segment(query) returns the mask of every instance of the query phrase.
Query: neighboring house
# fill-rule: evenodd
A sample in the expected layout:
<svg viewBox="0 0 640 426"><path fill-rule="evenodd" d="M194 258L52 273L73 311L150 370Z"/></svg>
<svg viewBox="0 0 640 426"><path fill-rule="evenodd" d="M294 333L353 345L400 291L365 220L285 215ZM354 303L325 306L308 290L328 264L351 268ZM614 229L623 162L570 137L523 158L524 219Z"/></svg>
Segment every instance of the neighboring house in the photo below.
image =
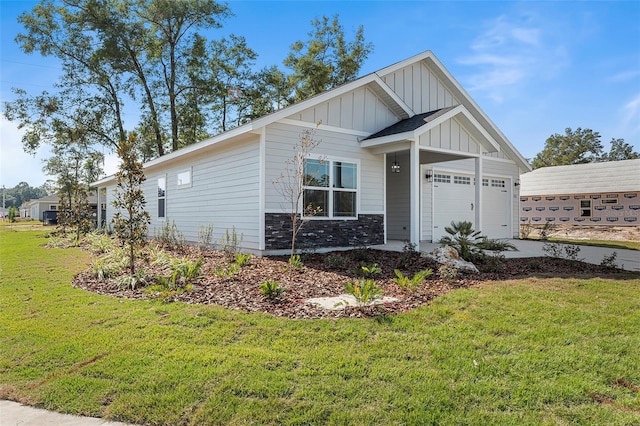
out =
<svg viewBox="0 0 640 426"><path fill-rule="evenodd" d="M634 226L640 226L640 159L609 162L593 163L539 168L521 176L520 205L520 223L542 224L549 222L556 224Z"/></svg>
<svg viewBox="0 0 640 426"><path fill-rule="evenodd" d="M56 195L50 195L38 199L23 203L22 211L28 212L28 216L22 216L42 221L43 222L49 222L45 224L56 224L54 223L49 223L53 220L55 222L57 219L57 213L44 213L47 212L57 212L60 208L60 198ZM97 209L97 196L91 193L88 197L89 204L91 209L93 221L96 221L98 216Z"/></svg>
<svg viewBox="0 0 640 426"><path fill-rule="evenodd" d="M229 131L148 162L144 166L146 178L143 189L151 218L150 235L158 234L163 226L174 223L188 241L198 242L200 229L212 224L216 241L233 226L242 238L242 248L260 253L278 252L290 246L291 227L286 202L272 183L283 172L304 129L317 128L315 138L321 141L305 165L314 185L305 187L305 206L311 202L322 211L308 221L299 236L298 247L312 248L357 246L381 244L389 240L438 241L451 221L468 220L490 237L509 238L518 236L518 188L515 184L521 172L531 171L529 164L431 52L428 51ZM114 175L91 184L106 191L107 223L113 219Z"/></svg>

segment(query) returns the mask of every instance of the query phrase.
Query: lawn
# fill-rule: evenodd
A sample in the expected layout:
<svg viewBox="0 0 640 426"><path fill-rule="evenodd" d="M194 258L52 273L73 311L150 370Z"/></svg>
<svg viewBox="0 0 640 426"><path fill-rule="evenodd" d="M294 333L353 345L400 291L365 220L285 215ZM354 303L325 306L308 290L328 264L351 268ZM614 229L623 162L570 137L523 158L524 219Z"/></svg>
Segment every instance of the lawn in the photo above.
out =
<svg viewBox="0 0 640 426"><path fill-rule="evenodd" d="M455 290L420 308L404 314L362 319L293 320L211 306L165 303L155 300L129 300L97 295L70 286L72 276L87 267L90 255L78 249L44 249L46 231L0 227L0 397L64 412L97 416L134 423L161 424L574 424L631 425L640 423L640 276L615 279L535 278L487 283L475 288Z"/></svg>

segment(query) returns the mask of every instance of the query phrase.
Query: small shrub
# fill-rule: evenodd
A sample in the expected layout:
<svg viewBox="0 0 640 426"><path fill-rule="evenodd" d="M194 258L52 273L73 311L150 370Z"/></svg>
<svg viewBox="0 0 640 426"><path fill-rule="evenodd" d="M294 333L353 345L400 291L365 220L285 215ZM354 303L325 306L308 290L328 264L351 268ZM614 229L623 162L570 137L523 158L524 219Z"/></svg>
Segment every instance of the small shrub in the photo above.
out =
<svg viewBox="0 0 640 426"><path fill-rule="evenodd" d="M540 231L539 236L540 240L545 241L549 239L550 235L556 231L557 227L556 225L551 222L546 222Z"/></svg>
<svg viewBox="0 0 640 426"><path fill-rule="evenodd" d="M577 245L565 245L564 248L566 258L570 260L582 260L584 259L578 257L578 255L581 250L581 248Z"/></svg>
<svg viewBox="0 0 640 426"><path fill-rule="evenodd" d="M212 248L213 225L209 224L205 225L201 225L198 230L198 237L199 241L198 246L202 249L208 249Z"/></svg>
<svg viewBox="0 0 640 426"><path fill-rule="evenodd" d="M404 291L413 292L422 284L425 279L433 273L432 269L428 269L417 272L411 279L403 274L400 270L396 269L395 268L394 272L397 277L392 280Z"/></svg>
<svg viewBox="0 0 640 426"><path fill-rule="evenodd" d="M325 257L324 260L324 264L331 269L340 269L344 266L345 262L345 258L339 253L331 253Z"/></svg>
<svg viewBox="0 0 640 426"><path fill-rule="evenodd" d="M276 281L266 280L260 285L260 289L263 295L268 299L272 301L278 298L285 290L284 288L280 287L280 284Z"/></svg>
<svg viewBox="0 0 640 426"><path fill-rule="evenodd" d="M348 282L345 286L345 291L354 297L359 305L364 305L369 304L380 298L382 290L372 279L362 279L356 282Z"/></svg>
<svg viewBox="0 0 640 426"><path fill-rule="evenodd" d="M533 229L533 227L530 221L527 222L520 225L520 238L524 239L528 239Z"/></svg>
<svg viewBox="0 0 640 426"><path fill-rule="evenodd" d="M300 269L304 266L300 255L291 255L288 261L288 268L291 269L296 269L294 270Z"/></svg>
<svg viewBox="0 0 640 426"><path fill-rule="evenodd" d="M617 256L617 252L613 251L609 256L605 255L602 260L600 264L603 267L610 269L617 269L618 267L617 263L616 262Z"/></svg>
<svg viewBox="0 0 640 426"><path fill-rule="evenodd" d="M245 266L248 265L252 256L251 254L247 254L238 253L234 254L234 263L240 267L240 268Z"/></svg>
<svg viewBox="0 0 640 426"><path fill-rule="evenodd" d="M369 266L363 265L362 264L360 272L362 276L367 277L371 277L375 275L379 274L383 271L382 270L378 265L377 263L374 263Z"/></svg>
<svg viewBox="0 0 640 426"><path fill-rule="evenodd" d="M117 285L123 288L127 288L133 290L140 286L146 285L147 281L147 275L144 269L140 268L133 274L128 274L120 276L116 280Z"/></svg>
<svg viewBox="0 0 640 426"><path fill-rule="evenodd" d="M440 267L438 271L440 276L446 283L451 283L457 278L458 274L458 270L454 265L450 264L445 264L441 266Z"/></svg>
<svg viewBox="0 0 640 426"><path fill-rule="evenodd" d="M406 268L417 259L420 257L420 252L416 250L416 244L406 241L404 244L402 252L398 258L396 265L399 268Z"/></svg>
<svg viewBox="0 0 640 426"><path fill-rule="evenodd" d="M230 277L234 275L240 271L241 267L236 263L232 263L232 264L225 268L224 266L219 266L214 270L214 274L219 277L223 278L226 277Z"/></svg>
<svg viewBox="0 0 640 426"><path fill-rule="evenodd" d="M171 248L176 248L178 249L183 247L186 245L186 241L182 232L178 228L173 220L170 225L168 221L165 221L159 233L154 233L154 238L162 245Z"/></svg>
<svg viewBox="0 0 640 426"><path fill-rule="evenodd" d="M239 238L235 226L231 229L230 233L228 228L224 230L224 234L220 240L219 245L221 250L226 254L229 259L232 259L235 254L240 252L240 245L242 242L242 234Z"/></svg>
<svg viewBox="0 0 640 426"><path fill-rule="evenodd" d="M565 245L558 243L549 242L545 242L542 249L546 256L557 258L579 261L584 260L577 256L581 250L579 246L575 245Z"/></svg>
<svg viewBox="0 0 640 426"><path fill-rule="evenodd" d="M356 248L351 251L352 257L356 262L361 263L369 263L371 260L371 254L366 246L361 246Z"/></svg>
<svg viewBox="0 0 640 426"><path fill-rule="evenodd" d="M100 254L106 253L114 249L115 245L113 239L107 235L103 233L97 232L92 232L85 235L85 240L88 244L91 251L95 253Z"/></svg>
<svg viewBox="0 0 640 426"><path fill-rule="evenodd" d="M98 258L92 262L90 266L91 274L95 277L102 281L116 276L121 273L125 266L121 263L115 262L110 259L106 258Z"/></svg>

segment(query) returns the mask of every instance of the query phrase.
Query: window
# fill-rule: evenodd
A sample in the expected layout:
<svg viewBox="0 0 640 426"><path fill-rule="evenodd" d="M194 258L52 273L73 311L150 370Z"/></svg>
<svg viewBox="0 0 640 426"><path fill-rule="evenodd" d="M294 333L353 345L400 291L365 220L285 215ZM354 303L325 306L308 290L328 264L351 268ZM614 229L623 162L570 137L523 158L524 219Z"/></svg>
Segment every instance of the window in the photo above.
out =
<svg viewBox="0 0 640 426"><path fill-rule="evenodd" d="M491 179L491 187L497 187L502 188L506 187L506 182L505 180Z"/></svg>
<svg viewBox="0 0 640 426"><path fill-rule="evenodd" d="M58 206L56 205L50 205L49 210L54 210L54 211L58 209Z"/></svg>
<svg viewBox="0 0 640 426"><path fill-rule="evenodd" d="M307 159L304 166L304 198L304 215L331 218L355 218L357 214L357 164L348 162L323 160Z"/></svg>
<svg viewBox="0 0 640 426"><path fill-rule="evenodd" d="M166 217L165 205L166 197L166 177L162 177L157 179L158 193L158 218L163 219Z"/></svg>
<svg viewBox="0 0 640 426"><path fill-rule="evenodd" d="M450 175L439 174L435 174L434 177L434 182L445 183L449 183L451 182L451 178Z"/></svg>
<svg viewBox="0 0 640 426"><path fill-rule="evenodd" d="M591 217L591 200L581 200L580 203L580 216L583 217Z"/></svg>
<svg viewBox="0 0 640 426"><path fill-rule="evenodd" d="M185 170L187 171L179 172L177 175L177 186L178 188L191 187L191 170Z"/></svg>
<svg viewBox="0 0 640 426"><path fill-rule="evenodd" d="M471 185L471 179L470 177L462 176L454 176L454 184L460 184L467 185Z"/></svg>
<svg viewBox="0 0 640 426"><path fill-rule="evenodd" d="M601 202L601 204L608 204L617 205L618 203L618 199L602 199Z"/></svg>

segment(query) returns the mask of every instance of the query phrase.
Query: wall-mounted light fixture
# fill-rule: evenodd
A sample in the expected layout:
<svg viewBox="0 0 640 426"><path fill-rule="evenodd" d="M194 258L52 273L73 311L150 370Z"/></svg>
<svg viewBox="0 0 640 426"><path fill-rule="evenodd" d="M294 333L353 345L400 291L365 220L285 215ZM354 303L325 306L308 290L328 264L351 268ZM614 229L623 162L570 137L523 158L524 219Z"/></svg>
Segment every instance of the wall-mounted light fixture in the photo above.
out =
<svg viewBox="0 0 640 426"><path fill-rule="evenodd" d="M400 171L400 166L398 162L397 161L397 154L394 153L394 161L391 166L391 169L392 173L399 173Z"/></svg>
<svg viewBox="0 0 640 426"><path fill-rule="evenodd" d="M432 180L433 176L433 172L431 170L427 170L425 176L426 179L429 183Z"/></svg>
<svg viewBox="0 0 640 426"><path fill-rule="evenodd" d="M517 187L521 186L520 185L520 180L518 179L517 178L514 182L514 186Z"/></svg>

